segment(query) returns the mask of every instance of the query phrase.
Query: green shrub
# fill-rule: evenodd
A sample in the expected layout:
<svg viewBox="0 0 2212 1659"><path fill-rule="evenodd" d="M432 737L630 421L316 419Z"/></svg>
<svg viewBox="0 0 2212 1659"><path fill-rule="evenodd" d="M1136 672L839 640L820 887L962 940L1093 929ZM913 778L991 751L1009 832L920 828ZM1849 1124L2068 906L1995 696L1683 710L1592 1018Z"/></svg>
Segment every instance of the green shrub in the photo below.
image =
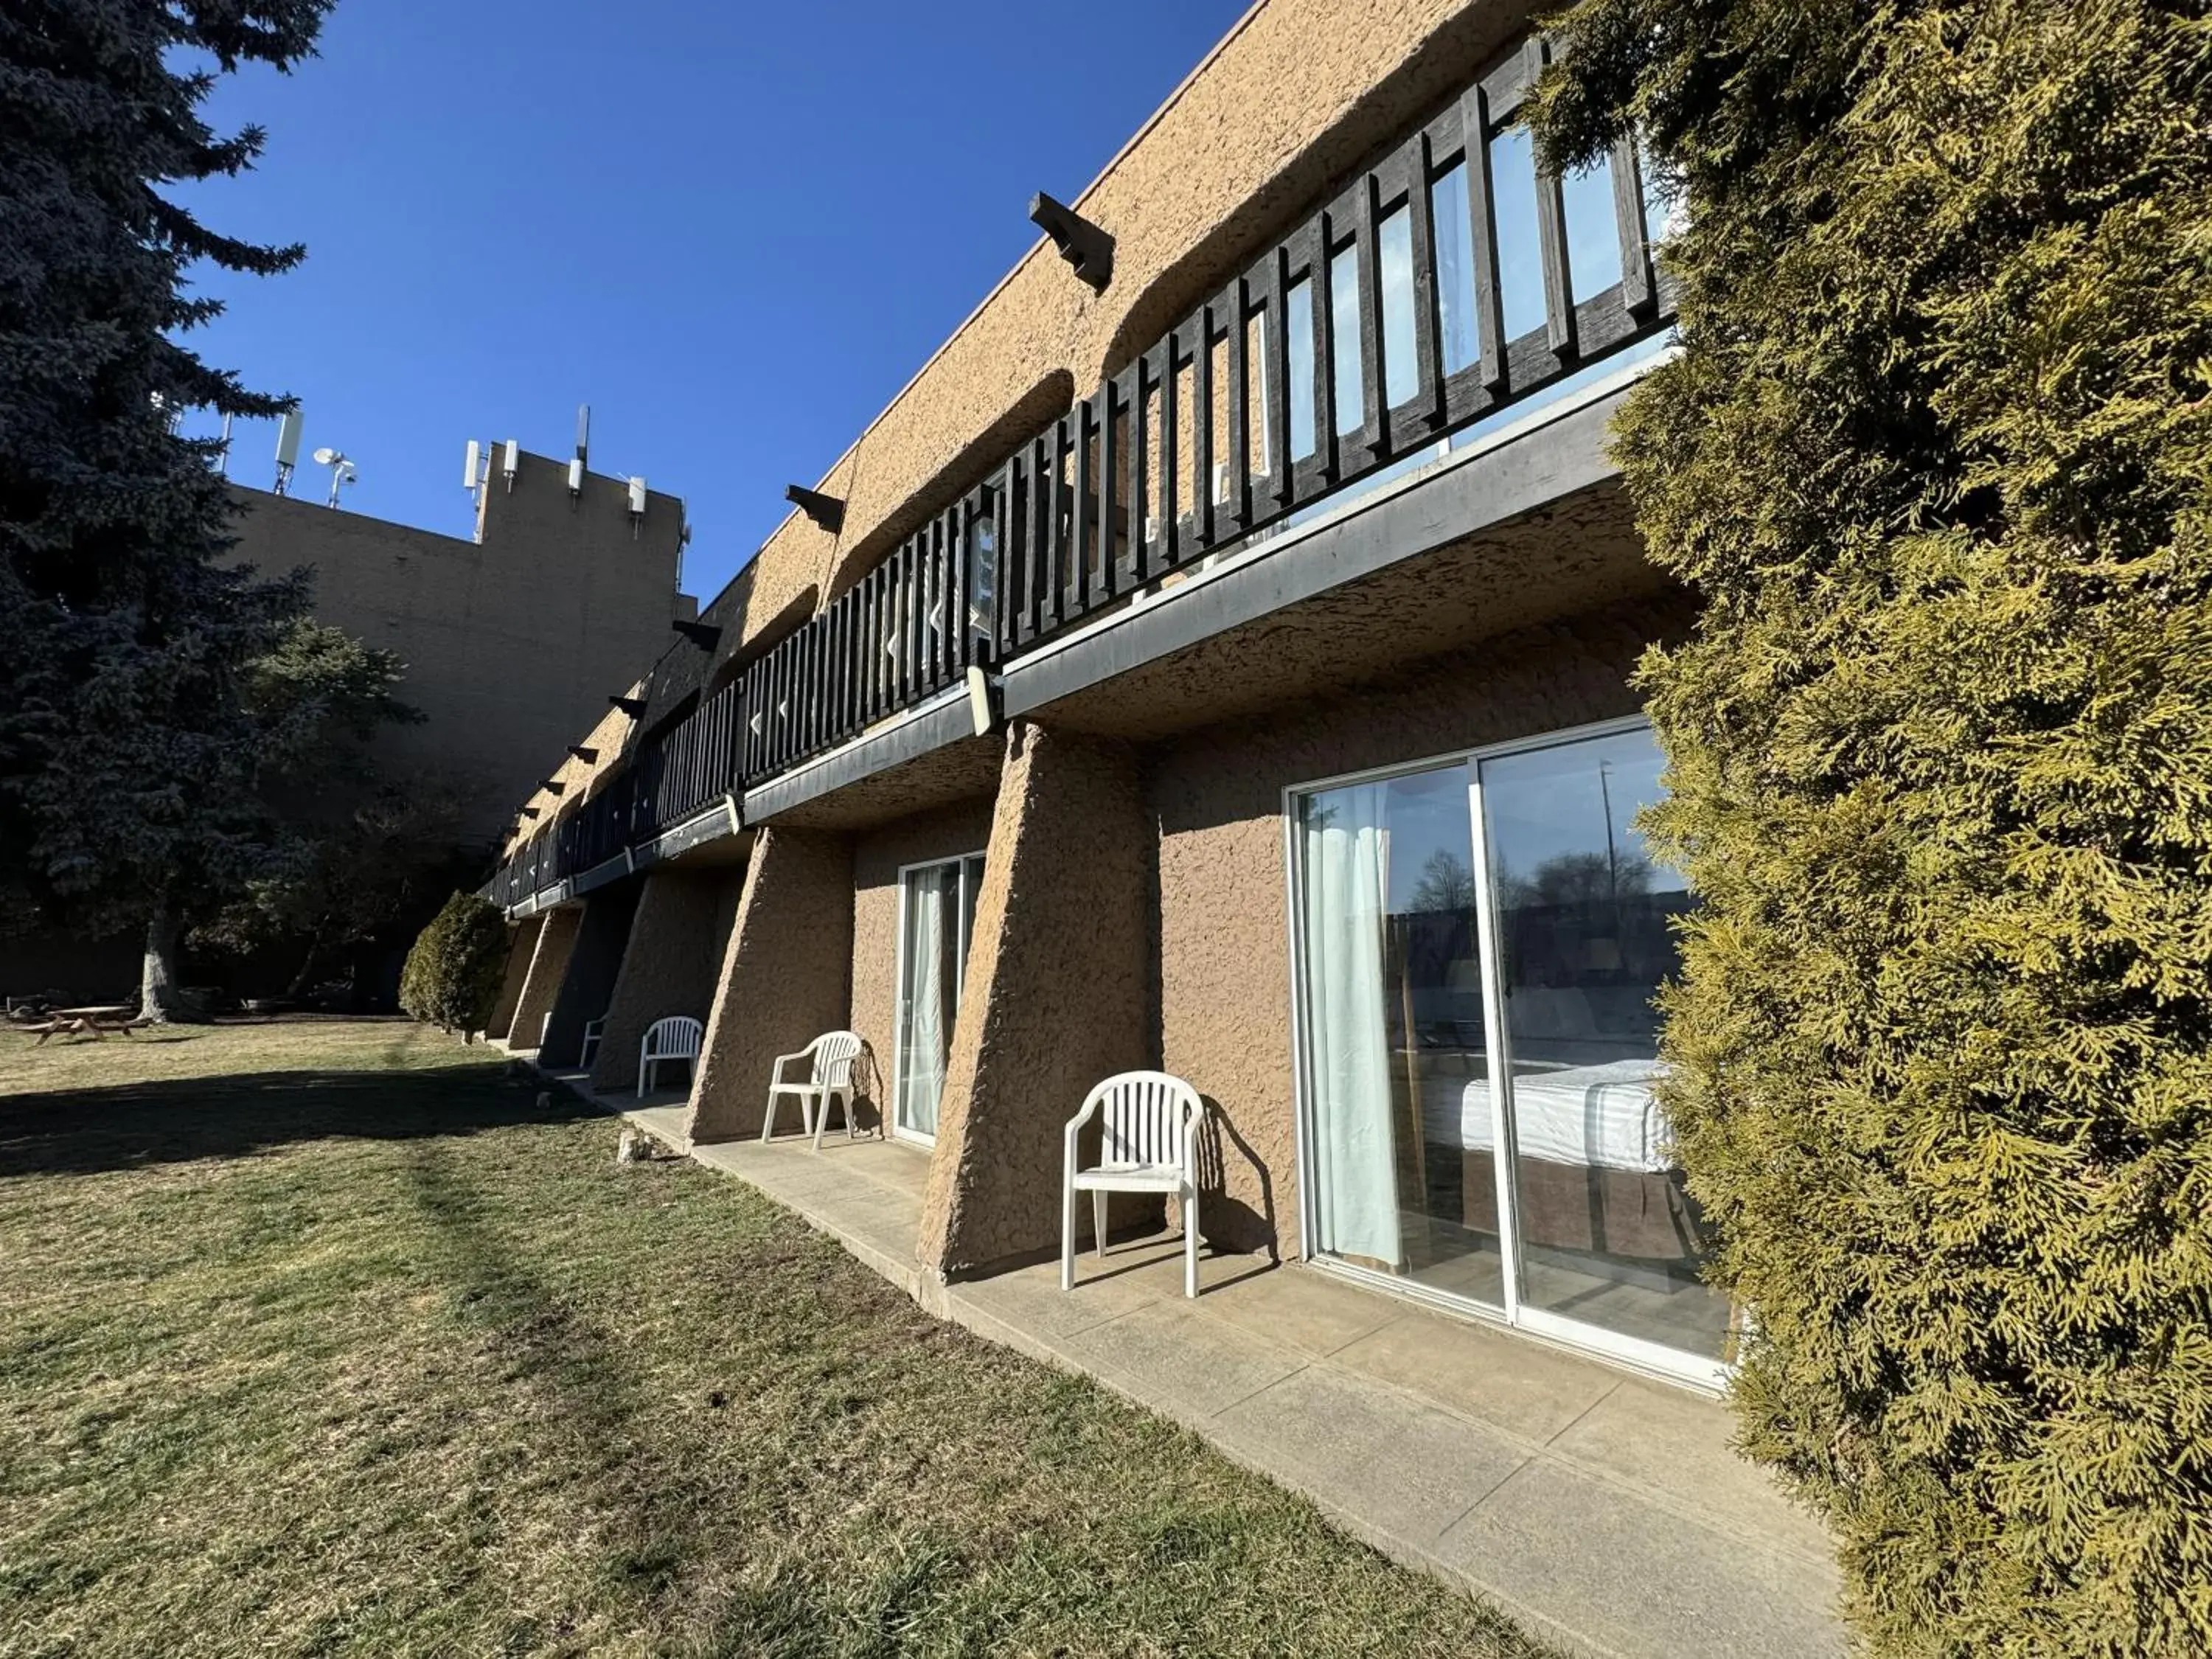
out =
<svg viewBox="0 0 2212 1659"><path fill-rule="evenodd" d="M409 1015L448 1031L472 1033L485 1025L501 989L509 945L508 931L500 908L473 894L456 891L418 936L404 965L400 987L400 1006Z"/></svg>
<svg viewBox="0 0 2212 1659"><path fill-rule="evenodd" d="M1624 412L1617 447L1652 556L1703 599L1695 636L1644 663L1642 683L1672 765L1672 798L1651 826L1704 896L1666 1011L1669 1108L1692 1188L1722 1231L1716 1273L1758 1316L1733 1393L1746 1450L1775 1466L1833 1527L1859 1638L1877 1654L2212 1654L2212 32L2203 1L1583 0L1564 16L1535 119L1548 154L1589 158L1638 121L1689 216L1663 259L1679 284L1684 355L1644 381Z"/></svg>

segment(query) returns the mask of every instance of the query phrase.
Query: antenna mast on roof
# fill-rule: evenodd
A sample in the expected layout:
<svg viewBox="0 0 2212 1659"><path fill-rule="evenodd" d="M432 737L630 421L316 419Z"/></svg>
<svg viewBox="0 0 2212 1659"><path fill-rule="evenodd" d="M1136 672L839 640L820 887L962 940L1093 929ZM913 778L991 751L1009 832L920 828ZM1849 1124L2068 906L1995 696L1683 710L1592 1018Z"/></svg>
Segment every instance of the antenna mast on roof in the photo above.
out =
<svg viewBox="0 0 2212 1659"><path fill-rule="evenodd" d="M579 404L574 454L570 464L568 472L568 487L572 499L580 496L582 489L588 454L589 409L587 404Z"/></svg>
<svg viewBox="0 0 2212 1659"><path fill-rule="evenodd" d="M295 409L283 414L279 420L276 454L276 473L273 493L278 495L288 495L294 469L297 463L303 428L303 414Z"/></svg>

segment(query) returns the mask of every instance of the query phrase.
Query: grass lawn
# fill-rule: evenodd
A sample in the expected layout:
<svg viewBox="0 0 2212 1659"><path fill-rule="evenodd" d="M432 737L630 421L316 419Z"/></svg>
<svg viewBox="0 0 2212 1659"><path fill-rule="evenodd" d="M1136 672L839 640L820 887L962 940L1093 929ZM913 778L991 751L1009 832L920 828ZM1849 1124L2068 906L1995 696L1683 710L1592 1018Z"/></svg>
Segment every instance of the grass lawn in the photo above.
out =
<svg viewBox="0 0 2212 1659"><path fill-rule="evenodd" d="M1326 1528L1310 1505L1222 1460L1195 1437L1109 1395L936 1322L803 1224L736 1182L678 1161L617 1167L614 1123L505 1070L502 1060L408 1024L329 1022L226 1027L44 1047L0 1033L0 1656L428 1654L865 1655L994 1653L1523 1656L1539 1651L1491 1612Z"/></svg>

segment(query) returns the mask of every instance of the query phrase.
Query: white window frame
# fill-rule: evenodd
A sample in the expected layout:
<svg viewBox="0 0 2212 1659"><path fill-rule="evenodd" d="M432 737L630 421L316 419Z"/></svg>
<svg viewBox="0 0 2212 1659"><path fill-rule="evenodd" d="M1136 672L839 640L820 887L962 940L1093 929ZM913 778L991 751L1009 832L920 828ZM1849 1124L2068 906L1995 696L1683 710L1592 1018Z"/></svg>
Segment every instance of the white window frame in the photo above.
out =
<svg viewBox="0 0 2212 1659"><path fill-rule="evenodd" d="M972 939L966 895L969 864L984 860L988 848L926 859L899 866L896 875L896 909L894 966L894 994L891 1073L887 1083L890 1099L884 1103L887 1125L893 1137L920 1146L934 1147L936 1135L910 1129L900 1121L900 1107L902 1097L905 1036L907 1024L905 974L908 927L908 877L915 872L954 865L961 870L961 890L956 908L957 955L963 977Z"/></svg>
<svg viewBox="0 0 2212 1659"><path fill-rule="evenodd" d="M1595 738L1651 730L1649 718L1638 714L1287 785L1282 791L1292 1016L1293 1086L1300 1235L1296 1255L1315 1268L1443 1311L1597 1356L1641 1374L1707 1391L1722 1391L1736 1369L1732 1363L1679 1350L1527 1304L1521 1298L1521 1225L1515 1177L1517 1158L1506 1093L1511 1053L1499 967L1502 954L1492 891L1481 780L1481 762ZM1378 782L1456 765L1463 769L1469 798L1480 978L1488 1034L1486 1044L1499 1214L1503 1303L1496 1306L1318 1254L1310 1247L1317 1224L1317 1196L1312 1184L1316 1117L1307 1054L1304 855L1298 809L1303 798L1337 787Z"/></svg>

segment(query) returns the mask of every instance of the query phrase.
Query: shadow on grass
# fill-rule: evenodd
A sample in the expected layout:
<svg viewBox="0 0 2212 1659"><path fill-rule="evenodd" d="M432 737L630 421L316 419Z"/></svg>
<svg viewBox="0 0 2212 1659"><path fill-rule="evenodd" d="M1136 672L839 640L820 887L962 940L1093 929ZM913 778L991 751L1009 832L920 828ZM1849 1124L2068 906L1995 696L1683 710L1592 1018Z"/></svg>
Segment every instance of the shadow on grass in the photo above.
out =
<svg viewBox="0 0 2212 1659"><path fill-rule="evenodd" d="M288 1144L331 1138L402 1139L458 1135L528 1123L557 1123L608 1115L604 1107L531 1076L507 1077L489 1064L473 1063L435 1067L370 1072L335 1069L263 1072L159 1080L0 1099L0 1177L38 1174L87 1174L251 1153Z"/></svg>

